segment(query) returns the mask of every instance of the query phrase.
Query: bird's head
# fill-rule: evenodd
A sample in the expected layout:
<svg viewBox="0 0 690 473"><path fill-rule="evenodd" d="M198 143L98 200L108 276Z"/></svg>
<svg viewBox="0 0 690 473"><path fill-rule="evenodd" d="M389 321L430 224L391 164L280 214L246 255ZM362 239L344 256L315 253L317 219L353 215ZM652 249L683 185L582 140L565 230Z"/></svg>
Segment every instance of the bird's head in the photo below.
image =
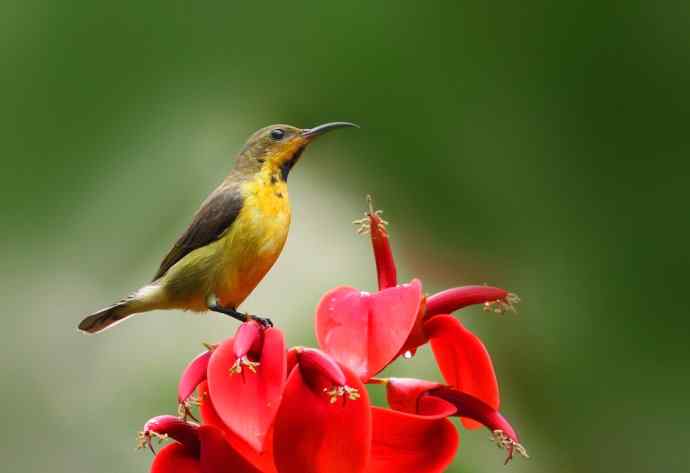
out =
<svg viewBox="0 0 690 473"><path fill-rule="evenodd" d="M236 166L246 173L254 173L264 170L278 174L282 180L286 180L291 169L299 159L303 151L314 139L331 130L344 127L358 127L357 125L347 122L333 122L306 129L301 129L288 125L280 124L268 126L257 131L250 137L238 158Z"/></svg>

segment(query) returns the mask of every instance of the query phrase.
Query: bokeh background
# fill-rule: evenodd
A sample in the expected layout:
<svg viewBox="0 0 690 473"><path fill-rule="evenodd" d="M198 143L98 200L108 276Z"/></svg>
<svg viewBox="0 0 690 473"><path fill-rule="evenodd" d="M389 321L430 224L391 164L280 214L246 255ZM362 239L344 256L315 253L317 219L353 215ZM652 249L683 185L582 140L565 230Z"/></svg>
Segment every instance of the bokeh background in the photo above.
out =
<svg viewBox="0 0 690 473"><path fill-rule="evenodd" d="M202 345L230 335L237 324L221 317L159 312L133 320L99 336L87 337L74 330L82 316L128 293L151 277L160 259L206 194L221 180L246 137L257 128L280 121L306 127L331 120L352 120L363 128L333 133L311 147L289 179L294 215L288 246L273 271L245 304L246 310L269 315L283 327L291 344L313 344L312 313L321 293L340 283L373 290L375 278L368 240L355 234L350 222L364 211L367 192L385 210L402 279L422 277L428 292L466 283L491 283L521 294L520 315L497 316L470 309L458 315L483 338L493 356L501 384L504 412L520 431L533 459L510 464L511 472L678 472L690 470L689 440L688 183L690 84L690 2L514 2L470 1L226 2L134 1L112 2L24 0L0 6L1 251L2 327L0 334L3 409L0 448L5 472L145 472L151 455L135 451L135 433L150 416L175 411L175 388L180 370ZM503 455L489 442L487 431L464 432L453 472L503 472ZM389 372L439 379L426 349L410 362L400 360Z"/></svg>

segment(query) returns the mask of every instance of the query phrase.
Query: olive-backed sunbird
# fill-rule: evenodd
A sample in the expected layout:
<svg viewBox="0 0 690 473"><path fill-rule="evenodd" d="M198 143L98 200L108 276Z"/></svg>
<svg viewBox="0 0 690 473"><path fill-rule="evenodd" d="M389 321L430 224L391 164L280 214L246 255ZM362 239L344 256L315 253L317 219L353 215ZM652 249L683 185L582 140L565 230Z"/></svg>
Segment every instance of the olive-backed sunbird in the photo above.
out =
<svg viewBox="0 0 690 473"><path fill-rule="evenodd" d="M202 204L195 214L191 223L164 258L152 281L124 299L83 319L79 325L80 330L90 333L99 332L134 314L160 309L209 310L226 314L243 321L252 318L269 325L271 320L239 313L236 309L250 294L274 264L282 250L287 237L291 216L287 185L288 175L309 143L317 137L328 131L343 127L357 127L349 122L331 122L306 130L287 125L274 125L260 129L252 135L236 158L235 163L229 174Z"/></svg>

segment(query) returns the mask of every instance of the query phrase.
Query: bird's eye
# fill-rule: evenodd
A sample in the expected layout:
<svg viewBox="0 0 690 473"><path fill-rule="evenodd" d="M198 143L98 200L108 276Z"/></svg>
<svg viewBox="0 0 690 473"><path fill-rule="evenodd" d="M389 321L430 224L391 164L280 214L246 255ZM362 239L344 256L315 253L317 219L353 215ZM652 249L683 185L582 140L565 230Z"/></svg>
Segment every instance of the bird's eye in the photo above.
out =
<svg viewBox="0 0 690 473"><path fill-rule="evenodd" d="M270 135L271 139L278 141L282 139L285 135L285 133L283 129L278 128L271 130Z"/></svg>

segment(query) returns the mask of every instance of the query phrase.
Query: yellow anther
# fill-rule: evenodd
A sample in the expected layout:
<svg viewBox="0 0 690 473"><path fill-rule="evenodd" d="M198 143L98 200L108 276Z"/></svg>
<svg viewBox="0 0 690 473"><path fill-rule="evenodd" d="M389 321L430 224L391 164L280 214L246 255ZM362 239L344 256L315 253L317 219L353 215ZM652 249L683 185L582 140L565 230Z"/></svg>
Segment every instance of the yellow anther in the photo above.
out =
<svg viewBox="0 0 690 473"><path fill-rule="evenodd" d="M513 293L509 293L505 298L487 302L483 303L483 311L491 311L498 314L503 314L509 312L517 313L515 305L521 301L518 295Z"/></svg>
<svg viewBox="0 0 690 473"><path fill-rule="evenodd" d="M189 417L195 421L199 422L192 412L189 406L196 405L196 406L200 405L200 401L194 398L190 398L190 399L184 402L179 402L177 413L180 418L185 422Z"/></svg>
<svg viewBox="0 0 690 473"><path fill-rule="evenodd" d="M247 356L242 357L237 359L233 365L229 370L231 374L240 374L243 370L243 366L247 367L252 373L256 373L257 366L260 366L260 362L254 362L249 360Z"/></svg>
<svg viewBox="0 0 690 473"><path fill-rule="evenodd" d="M349 386L345 385L346 386L336 386L329 390L326 388L324 388L324 392L329 396L329 403L334 404L337 400L339 398L347 396L347 399L352 400L358 400L361 396L358 390Z"/></svg>
<svg viewBox="0 0 690 473"><path fill-rule="evenodd" d="M361 397L359 391L355 388L350 387L346 385L347 386L343 386L344 393L346 394L349 400L356 400L360 398Z"/></svg>
<svg viewBox="0 0 690 473"><path fill-rule="evenodd" d="M358 227L356 231L359 234L368 234L371 230L371 222L374 216L380 220L377 224L377 228L384 236L388 236L387 233L386 227L390 223L381 217L383 210L374 210L372 196L367 194L368 211L364 213L365 217L354 221L352 223Z"/></svg>
<svg viewBox="0 0 690 473"><path fill-rule="evenodd" d="M167 434L160 434L156 432L152 431L142 431L137 433L137 449L148 448L155 454L152 444L152 437L158 438L159 444L169 437Z"/></svg>
<svg viewBox="0 0 690 473"><path fill-rule="evenodd" d="M501 430L496 430L492 432L493 435L492 440L496 443L498 447L510 451L511 449L516 452L523 457L528 459L529 457L528 453L523 445L519 443L514 441L510 438Z"/></svg>
<svg viewBox="0 0 690 473"><path fill-rule="evenodd" d="M352 223L357 226L356 232L361 235L363 235L369 233L371 229L369 216L366 217L361 219L355 220Z"/></svg>

